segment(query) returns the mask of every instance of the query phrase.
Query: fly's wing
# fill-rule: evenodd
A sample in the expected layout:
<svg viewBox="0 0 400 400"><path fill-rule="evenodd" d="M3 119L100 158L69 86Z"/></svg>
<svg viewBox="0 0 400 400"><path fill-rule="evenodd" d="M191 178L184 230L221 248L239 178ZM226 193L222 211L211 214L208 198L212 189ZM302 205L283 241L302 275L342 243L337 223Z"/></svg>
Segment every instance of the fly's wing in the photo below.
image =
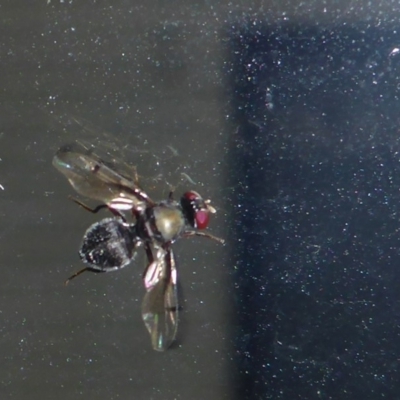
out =
<svg viewBox="0 0 400 400"><path fill-rule="evenodd" d="M153 348L158 351L164 351L171 345L175 338L177 332L178 322L177 276L176 264L176 260L172 249L165 250L158 247L156 257L147 268L143 277L145 287L147 291L144 297L142 305L142 318L150 334Z"/></svg>
<svg viewBox="0 0 400 400"><path fill-rule="evenodd" d="M89 269L100 272L107 272L123 268L131 262L135 255L136 249L140 242L136 235L135 225L124 223L121 219L113 218L106 218L91 225L85 233L79 253L81 260L85 263L90 265Z"/></svg>
<svg viewBox="0 0 400 400"><path fill-rule="evenodd" d="M122 169L121 164L117 165L117 159L112 163L107 163L102 160L93 152L82 145L74 142L73 144L64 146L58 150L53 159L53 165L67 178L71 185L80 195L103 202L112 208L119 210L128 210L133 208L139 211L145 208L147 204L154 204L144 191L142 191L134 179L135 175L135 171L133 167L128 168L125 163Z"/></svg>

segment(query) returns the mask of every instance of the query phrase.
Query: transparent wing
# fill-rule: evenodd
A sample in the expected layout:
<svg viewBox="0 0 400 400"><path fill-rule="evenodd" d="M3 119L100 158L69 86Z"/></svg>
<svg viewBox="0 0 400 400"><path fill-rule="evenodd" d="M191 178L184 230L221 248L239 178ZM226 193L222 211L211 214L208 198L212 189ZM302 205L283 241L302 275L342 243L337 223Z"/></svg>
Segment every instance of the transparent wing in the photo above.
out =
<svg viewBox="0 0 400 400"><path fill-rule="evenodd" d="M171 345L176 336L178 323L177 279L176 260L174 255L172 249L166 250L158 248L155 260L152 261L144 273L144 284L147 291L144 297L142 305L142 318L150 334L153 348L158 351L164 351Z"/></svg>
<svg viewBox="0 0 400 400"><path fill-rule="evenodd" d="M145 208L146 204L153 204L152 200L143 192L135 181L136 173L135 168L122 163L117 164L115 160L109 163L105 162L90 149L79 143L62 146L57 152L53 159L53 165L67 178L71 185L80 195L103 202L112 208L119 210L128 210L134 208L139 210Z"/></svg>

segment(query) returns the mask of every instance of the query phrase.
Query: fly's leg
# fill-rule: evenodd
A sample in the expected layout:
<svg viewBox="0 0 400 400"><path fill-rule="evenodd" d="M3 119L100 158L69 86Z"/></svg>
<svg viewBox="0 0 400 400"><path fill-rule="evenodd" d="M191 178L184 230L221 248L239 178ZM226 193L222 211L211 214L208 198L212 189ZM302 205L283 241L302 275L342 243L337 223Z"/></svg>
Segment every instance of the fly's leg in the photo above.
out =
<svg viewBox="0 0 400 400"><path fill-rule="evenodd" d="M136 186L138 186L140 189L139 178L139 173L138 175L136 166L131 166L131 167L133 171L133 180Z"/></svg>
<svg viewBox="0 0 400 400"><path fill-rule="evenodd" d="M152 250L150 245L148 244L150 243L145 243L144 248L146 252L147 260L148 258L148 263L143 273L142 278L143 279L145 278L147 271L150 265L154 262L154 258Z"/></svg>
<svg viewBox="0 0 400 400"><path fill-rule="evenodd" d="M188 238L186 237L198 236L208 238L218 242L218 243L223 244L225 243L225 240L221 238L215 236L207 232L193 231L186 231L183 235L183 237Z"/></svg>
<svg viewBox="0 0 400 400"><path fill-rule="evenodd" d="M108 206L104 204L98 206L94 208L89 207L89 206L82 202L77 199L73 198L74 197L69 197L70 201L71 200L81 207L85 209L85 210L94 214L98 213L101 210L105 208L108 208Z"/></svg>
<svg viewBox="0 0 400 400"><path fill-rule="evenodd" d="M65 286L67 286L71 280L75 278L83 273L87 271L98 273L102 272L106 272L105 271L97 270L94 269L89 267L86 267L78 271L71 276L64 282Z"/></svg>
<svg viewBox="0 0 400 400"><path fill-rule="evenodd" d="M145 247L145 249L149 264L152 264L150 263L154 262L154 257L150 246L147 242L144 247Z"/></svg>
<svg viewBox="0 0 400 400"><path fill-rule="evenodd" d="M77 199L70 196L69 199L71 200L81 207L85 209L85 210L94 214L98 213L101 210L105 208L109 209L111 213L115 216L120 218L125 222L127 221L126 220L122 213L119 212L119 211L107 206L106 204L101 204L94 208L89 207L89 206Z"/></svg>

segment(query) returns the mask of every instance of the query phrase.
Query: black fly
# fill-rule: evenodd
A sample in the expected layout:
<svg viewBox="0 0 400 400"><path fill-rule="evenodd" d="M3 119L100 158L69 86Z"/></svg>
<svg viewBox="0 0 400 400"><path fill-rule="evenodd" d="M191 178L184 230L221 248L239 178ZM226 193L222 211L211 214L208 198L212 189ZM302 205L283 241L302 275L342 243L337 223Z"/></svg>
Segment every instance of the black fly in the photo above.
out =
<svg viewBox="0 0 400 400"><path fill-rule="evenodd" d="M90 226L84 236L79 254L86 267L72 275L65 283L86 271L99 272L107 272L120 269L128 265L134 258L138 247L143 246L147 255L148 263L143 275L143 281L146 292L142 305L142 318L150 334L153 348L159 351L165 351L174 340L177 332L179 307L177 293L177 280L176 259L171 245L180 237L200 236L212 239L220 243L225 241L203 230L208 226L210 215L216 210L195 191L189 191L183 194L179 202L174 200L172 194L164 201L155 202L140 188L135 168L115 160L107 163L94 153L93 148L88 148L81 144L76 143L59 149L53 160L53 164L68 180L78 194L102 202L97 208L91 209L77 200L73 200L89 211L96 212L103 208L107 208L114 214L115 218L106 218ZM123 212L132 211L133 222L128 224Z"/></svg>

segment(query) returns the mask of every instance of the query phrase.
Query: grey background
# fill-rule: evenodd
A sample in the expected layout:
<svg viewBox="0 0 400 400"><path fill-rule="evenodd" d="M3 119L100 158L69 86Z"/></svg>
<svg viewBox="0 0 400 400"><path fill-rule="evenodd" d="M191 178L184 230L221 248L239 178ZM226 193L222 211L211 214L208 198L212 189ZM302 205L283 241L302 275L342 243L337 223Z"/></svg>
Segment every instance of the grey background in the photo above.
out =
<svg viewBox="0 0 400 400"><path fill-rule="evenodd" d="M169 146L177 150L183 163L191 165L185 171L197 184L195 189L210 197L219 210L211 225L212 232L225 237L222 191L219 187L224 173L220 157L224 150L224 114L220 106L224 86L221 66L223 55L218 53L218 27L212 19L209 6L187 6L157 3L51 1L48 5L45 0L31 5L20 2L3 2L1 6L1 55L0 182L4 189L0 191L1 239L1 379L0 398L31 399L128 399L221 398L230 394L227 364L229 360L228 320L229 308L225 287L229 279L226 249L208 240L188 240L176 245L184 301L178 346L162 355L152 350L149 336L141 320L140 307L143 294L141 275L145 265L143 259L117 274L87 275L65 288L62 282L73 272L81 267L77 253L83 233L91 223L99 219L80 209L66 198L74 192L65 179L51 165L53 154L59 146L75 138L97 141L105 135L118 145L129 144L161 156L170 154ZM155 171L171 176L170 182L176 183L175 165L165 163ZM70 121L72 117L83 118L93 124L91 135ZM153 169L153 165L138 165L139 172ZM204 23L212 25L204 30ZM155 165L156 159L148 158Z"/></svg>
<svg viewBox="0 0 400 400"><path fill-rule="evenodd" d="M356 398L359 393L372 399L397 395L394 374L397 369L396 331L386 328L396 324L398 298L390 297L371 336L367 328L348 329L353 340L340 342L340 352L329 352L332 343L319 330L313 331L315 320L327 327L328 322L351 321L354 315L348 312L363 300L339 293L323 301L346 305L332 319L303 289L316 281L314 264L322 260L333 269L328 245L315 261L313 251L305 250L303 236L284 254L263 258L264 252L283 248L273 233L288 227L287 243L298 237L285 210L303 204L298 195L304 194L290 177L281 192L270 187L272 168L264 174L255 160L268 159L259 151L269 149L279 158L279 146L285 141L301 151L303 163L311 162L308 154L328 155L336 134L321 136L310 150L310 137L290 128L301 125L305 132L311 132L317 118L296 91L274 96L276 115L260 109L261 96L245 86L256 74L257 63L251 59L251 35L262 36L257 30L292 23L301 38L302 26L326 27L334 31L348 25L358 29L387 26L392 31L396 29L399 13L397 2L377 1L370 5L363 1L267 2L93 1L89 2L45 0L27 6L26 2L4 1L0 5L1 58L0 91L0 196L1 333L0 338L0 397L6 399L224 399ZM199 238L176 243L184 304L177 346L164 354L154 352L140 317L142 260L118 273L98 275L86 274L64 288L63 280L81 266L76 253L85 229L99 218L84 212L66 198L74 193L64 178L50 165L54 153L61 144L83 136L89 141L110 140L128 157L136 154L121 148L126 144L161 156L162 165L156 165L156 158L144 157L143 173L162 172L170 182L178 181L181 168L198 184L194 189L211 198L218 212L211 222L212 232L228 239L226 247ZM388 66L375 50L371 44L372 58L355 67L379 75ZM314 89L328 77L319 68L306 70ZM299 83L288 68L280 83L287 89ZM360 357L358 344L378 343L376 349L363 348L372 358ZM276 275L254 273L254 262L261 260L265 271L277 271ZM379 112L365 122L365 126L380 125ZM73 117L88 121L89 129L83 129L73 122ZM379 326L392 333L379 342ZM170 146L178 151L180 158L169 160ZM290 152L282 154L287 165L294 165ZM379 283L396 282L395 271ZM370 91L370 100L379 103L379 93ZM328 286L339 274L324 276ZM269 86L266 70L260 89ZM285 283L280 287L267 284L275 279ZM237 54L235 44L243 37L243 46ZM273 301L262 299L267 287ZM154 191L161 197L167 192L165 187ZM288 139L290 131L297 133L294 143ZM357 150L363 150L363 140L355 143ZM391 124L386 138L397 131ZM242 157L252 167L243 169ZM265 218L269 211L280 218ZM367 308L361 319L371 317ZM244 97L234 99L240 89ZM272 136L271 147L264 146ZM358 115L365 107L359 103ZM305 84L301 90L311 93Z"/></svg>

